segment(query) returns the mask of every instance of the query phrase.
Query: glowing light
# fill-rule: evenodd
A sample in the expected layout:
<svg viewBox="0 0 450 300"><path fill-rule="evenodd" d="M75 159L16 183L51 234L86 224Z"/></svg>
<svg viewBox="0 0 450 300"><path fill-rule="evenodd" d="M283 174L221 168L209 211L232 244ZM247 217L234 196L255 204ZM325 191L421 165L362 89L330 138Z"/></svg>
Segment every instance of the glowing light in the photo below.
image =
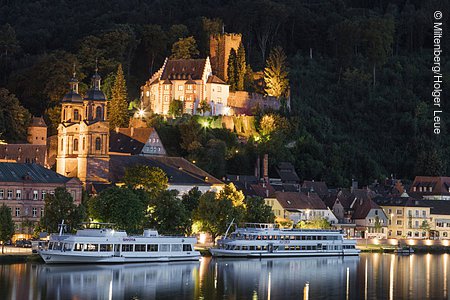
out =
<svg viewBox="0 0 450 300"><path fill-rule="evenodd" d="M416 241L412 239L408 239L410 240L407 240L407 244L411 246L415 245L416 243Z"/></svg>
<svg viewBox="0 0 450 300"><path fill-rule="evenodd" d="M304 287L304 291L302 292L304 292L303 297L304 300L308 300L309 298L309 284L310 283L306 282Z"/></svg>
<svg viewBox="0 0 450 300"><path fill-rule="evenodd" d="M209 124L207 120L205 120L201 122L202 127L207 128L209 127Z"/></svg>
<svg viewBox="0 0 450 300"><path fill-rule="evenodd" d="M138 112L139 117L142 118L143 118L145 114L145 110L141 109L139 109Z"/></svg>
<svg viewBox="0 0 450 300"><path fill-rule="evenodd" d="M373 242L375 245L379 245L380 243L379 239L375 237L373 240Z"/></svg>
<svg viewBox="0 0 450 300"><path fill-rule="evenodd" d="M199 243L201 244L205 244L206 240L206 235L205 233L201 233L199 237Z"/></svg>
<svg viewBox="0 0 450 300"><path fill-rule="evenodd" d="M425 243L427 246L431 246L433 243L433 241L428 239L429 240L425 240Z"/></svg>
<svg viewBox="0 0 450 300"><path fill-rule="evenodd" d="M196 162L196 160L194 160L191 162L195 164Z"/></svg>
<svg viewBox="0 0 450 300"><path fill-rule="evenodd" d="M449 246L450 242L449 244L449 240L442 240L442 245L447 246Z"/></svg>
<svg viewBox="0 0 450 300"><path fill-rule="evenodd" d="M398 244L398 240L394 239L389 239L388 242L390 245L397 246Z"/></svg>

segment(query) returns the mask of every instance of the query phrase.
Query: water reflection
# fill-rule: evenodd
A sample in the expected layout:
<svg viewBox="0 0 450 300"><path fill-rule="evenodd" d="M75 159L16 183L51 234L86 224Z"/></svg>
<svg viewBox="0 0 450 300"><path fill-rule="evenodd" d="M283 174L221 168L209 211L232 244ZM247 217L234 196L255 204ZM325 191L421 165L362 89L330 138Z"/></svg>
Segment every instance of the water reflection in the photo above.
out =
<svg viewBox="0 0 450 300"><path fill-rule="evenodd" d="M440 299L448 297L448 254L436 255L426 255L398 256L391 254L362 254L361 257L334 258L258 259L219 259L203 258L201 262L181 263L116 265L69 265L55 266L29 263L24 264L0 265L0 299L403 299L407 298L422 299Z"/></svg>

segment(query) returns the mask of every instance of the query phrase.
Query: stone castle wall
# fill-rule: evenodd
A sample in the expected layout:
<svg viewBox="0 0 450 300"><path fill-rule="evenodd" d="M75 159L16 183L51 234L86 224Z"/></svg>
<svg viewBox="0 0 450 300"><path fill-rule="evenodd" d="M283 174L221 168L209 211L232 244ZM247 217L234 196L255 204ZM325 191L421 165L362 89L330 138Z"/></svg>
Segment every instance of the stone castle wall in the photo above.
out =
<svg viewBox="0 0 450 300"><path fill-rule="evenodd" d="M227 66L230 53L231 49L235 49L237 51L242 39L242 35L238 34L226 33L228 34L210 35L210 55L211 63L214 74L225 81L227 81Z"/></svg>
<svg viewBox="0 0 450 300"><path fill-rule="evenodd" d="M238 91L234 92L230 92L228 100L228 104L232 109L234 114L238 115L241 114L252 115L255 108L259 107L262 110L270 108L271 109L278 110L280 107L280 101L275 97L269 96L265 96L261 94L255 93L250 93L243 91Z"/></svg>

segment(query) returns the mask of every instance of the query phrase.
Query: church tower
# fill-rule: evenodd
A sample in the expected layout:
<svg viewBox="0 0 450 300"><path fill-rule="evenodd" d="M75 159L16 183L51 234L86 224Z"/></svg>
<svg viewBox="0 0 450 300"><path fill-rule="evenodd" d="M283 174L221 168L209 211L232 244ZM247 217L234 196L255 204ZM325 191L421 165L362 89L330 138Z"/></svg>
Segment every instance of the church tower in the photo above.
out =
<svg viewBox="0 0 450 300"><path fill-rule="evenodd" d="M107 100L100 88L101 84L101 79L96 68L91 87L87 92L83 100L78 93L78 81L74 72L73 77L69 82L71 89L62 99L61 123L58 128L58 139L57 172L65 176L72 177L78 177L84 184L96 182L108 182L109 164L109 124L106 118L107 114Z"/></svg>

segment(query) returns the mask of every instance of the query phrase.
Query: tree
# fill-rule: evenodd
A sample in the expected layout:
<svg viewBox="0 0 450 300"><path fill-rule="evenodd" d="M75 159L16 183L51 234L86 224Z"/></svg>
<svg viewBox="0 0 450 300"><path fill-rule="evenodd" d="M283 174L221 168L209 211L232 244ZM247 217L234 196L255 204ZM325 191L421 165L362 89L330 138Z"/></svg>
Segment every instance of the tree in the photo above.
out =
<svg viewBox="0 0 450 300"><path fill-rule="evenodd" d="M264 70L264 79L266 86L265 91L269 96L273 96L279 98L286 95L289 85L288 72L286 64L286 55L281 47L275 47L271 52L266 62L266 66Z"/></svg>
<svg viewBox="0 0 450 300"><path fill-rule="evenodd" d="M136 165L126 169L125 174L123 178L123 182L129 187L133 189L142 189L148 193L150 198L153 199L164 190L166 190L168 186L168 179L166 173L162 169L155 167L151 167L144 165Z"/></svg>
<svg viewBox="0 0 450 300"><path fill-rule="evenodd" d="M210 112L211 110L211 108L206 99L204 99L200 101L200 104L198 108L197 107L197 112L199 112L203 117L206 112Z"/></svg>
<svg viewBox="0 0 450 300"><path fill-rule="evenodd" d="M167 47L168 39L167 35L161 27L160 25L149 24L142 27L142 43L148 57L149 63L149 68L150 74L154 74L154 66L158 64L163 61L163 57Z"/></svg>
<svg viewBox="0 0 450 300"><path fill-rule="evenodd" d="M160 193L157 199L153 199L147 209L147 223L149 227L156 228L160 233L167 234L174 234L189 233L191 224L188 211L178 197L178 191L174 190L165 190Z"/></svg>
<svg viewBox="0 0 450 300"><path fill-rule="evenodd" d="M19 100L12 94L10 94L8 90L0 87L0 140L4 139L9 142L15 141L22 140L26 139L27 129L30 119L30 114L25 108L21 106Z"/></svg>
<svg viewBox="0 0 450 300"><path fill-rule="evenodd" d="M55 189L54 194L47 194L45 198L45 204L44 208L45 214L41 219L40 223L43 229L50 233L58 232L58 226L63 219L67 225L68 224L73 231L79 223L84 219L84 217L77 208L73 201L72 197L65 187L59 187Z"/></svg>
<svg viewBox="0 0 450 300"><path fill-rule="evenodd" d="M192 36L185 38L181 38L176 42L173 44L172 49L172 53L171 58L174 59L189 59L194 58L199 55L199 51L198 51L196 42L193 36Z"/></svg>
<svg viewBox="0 0 450 300"><path fill-rule="evenodd" d="M141 197L140 197L132 190L128 188L121 188L114 186L104 190L94 197L89 202L89 213L92 218L97 219L104 222L108 222L116 224L118 228L126 230L126 231L135 233L142 229L144 219L146 204Z"/></svg>
<svg viewBox="0 0 450 300"><path fill-rule="evenodd" d="M119 64L114 84L112 91L112 98L110 103L109 120L109 124L111 129L119 128L128 127L129 121L127 94L126 85L121 64Z"/></svg>
<svg viewBox="0 0 450 300"><path fill-rule="evenodd" d="M234 219L235 224L239 222L242 216L240 208L233 206L233 202L226 197L220 197L213 192L205 192L200 198L198 207L194 212L194 221L198 226L199 230L207 232L210 234L214 243L216 238L220 235L225 233L230 223Z"/></svg>
<svg viewBox="0 0 450 300"><path fill-rule="evenodd" d="M244 218L245 222L254 223L274 223L275 217L271 207L265 204L264 199L260 197L246 197L244 202L246 207L245 212Z"/></svg>
<svg viewBox="0 0 450 300"><path fill-rule="evenodd" d="M236 189L235 185L232 183L228 183L230 184L225 185L223 189L218 193L218 199L231 201L234 207L241 207L244 205L244 201L245 197L242 191Z"/></svg>
<svg viewBox="0 0 450 300"><path fill-rule="evenodd" d="M304 221L300 221L296 226L297 228L308 229L329 229L331 228L331 224L328 221L328 220L322 217L317 217L319 218L314 218L310 220Z"/></svg>
<svg viewBox="0 0 450 300"><path fill-rule="evenodd" d="M194 187L186 193L182 195L182 202L188 212L191 213L198 207L200 196L201 198L202 193L199 189L198 187Z"/></svg>
<svg viewBox="0 0 450 300"><path fill-rule="evenodd" d="M168 110L169 115L172 115L172 117L178 117L182 115L183 109L183 103L181 100L177 100L173 99L170 104L169 107L169 112Z"/></svg>
<svg viewBox="0 0 450 300"><path fill-rule="evenodd" d="M230 86L230 90L233 91L237 90L237 83L238 85L237 78L237 72L236 74L237 66L237 56L236 51L232 48L230 51L230 53L227 66L227 82Z"/></svg>
<svg viewBox="0 0 450 300"><path fill-rule="evenodd" d="M246 68L246 56L245 49L242 43L240 43L240 44L237 51L236 62L236 80L237 84L236 86L238 91L243 91L245 87L244 82L245 84Z"/></svg>
<svg viewBox="0 0 450 300"><path fill-rule="evenodd" d="M4 203L0 208L0 240L2 243L2 255L4 252L4 246L7 241L11 240L11 239L14 234L14 223L12 219L11 210Z"/></svg>

